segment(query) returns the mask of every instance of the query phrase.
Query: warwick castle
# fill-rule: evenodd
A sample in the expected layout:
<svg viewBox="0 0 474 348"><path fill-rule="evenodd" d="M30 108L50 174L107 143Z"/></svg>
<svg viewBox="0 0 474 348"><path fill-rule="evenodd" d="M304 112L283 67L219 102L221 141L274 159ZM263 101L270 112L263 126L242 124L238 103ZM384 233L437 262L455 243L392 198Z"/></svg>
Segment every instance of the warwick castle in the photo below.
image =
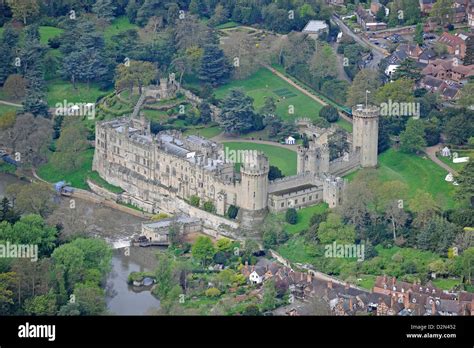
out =
<svg viewBox="0 0 474 348"><path fill-rule="evenodd" d="M353 111L353 127L352 150L343 157L330 162L328 140L331 129L322 130L309 124L304 129L310 138L309 147L297 146L297 174L272 181L268 179L269 161L264 154L252 151L245 156L238 171L224 149L224 145L193 135L186 136L177 131L164 131L155 135L150 132L150 123L142 116L135 115L97 123L93 168L108 182L125 190L122 199L150 213L164 212L189 214L188 210L195 208L186 203L194 196L199 197L201 204L212 201L216 215L224 217L231 205L239 208L237 221L242 228L251 229L260 223L268 212L280 212L292 207L297 209L323 202L334 208L344 200L345 181L339 177L359 167L372 167L377 165L378 120L379 112L377 108L358 105ZM209 213L202 211L201 219L205 220Z"/></svg>

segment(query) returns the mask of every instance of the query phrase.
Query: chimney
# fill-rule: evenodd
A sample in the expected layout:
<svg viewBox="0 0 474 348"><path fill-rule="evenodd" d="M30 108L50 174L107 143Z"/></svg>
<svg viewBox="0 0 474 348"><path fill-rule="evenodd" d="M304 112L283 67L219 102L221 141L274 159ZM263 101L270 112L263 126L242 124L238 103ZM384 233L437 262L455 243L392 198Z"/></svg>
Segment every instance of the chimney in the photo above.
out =
<svg viewBox="0 0 474 348"><path fill-rule="evenodd" d="M435 299L432 299L432 314L430 315L434 315L436 314L436 310Z"/></svg>
<svg viewBox="0 0 474 348"><path fill-rule="evenodd" d="M333 287L332 281L328 281L327 284L327 288L332 289Z"/></svg>
<svg viewBox="0 0 474 348"><path fill-rule="evenodd" d="M345 285L345 290L349 290L350 286L348 282L346 282Z"/></svg>
<svg viewBox="0 0 474 348"><path fill-rule="evenodd" d="M391 298L390 304L390 308L393 308L394 306L394 296L389 297Z"/></svg>
<svg viewBox="0 0 474 348"><path fill-rule="evenodd" d="M350 310L353 310L353 299L351 296L349 299L349 304Z"/></svg>
<svg viewBox="0 0 474 348"><path fill-rule="evenodd" d="M395 286L396 282L396 277L392 277L392 287Z"/></svg>
<svg viewBox="0 0 474 348"><path fill-rule="evenodd" d="M383 283L385 284L387 281L387 277L385 274L383 277Z"/></svg>
<svg viewBox="0 0 474 348"><path fill-rule="evenodd" d="M307 276L307 283L311 283L312 279L312 277L310 273L308 271Z"/></svg>

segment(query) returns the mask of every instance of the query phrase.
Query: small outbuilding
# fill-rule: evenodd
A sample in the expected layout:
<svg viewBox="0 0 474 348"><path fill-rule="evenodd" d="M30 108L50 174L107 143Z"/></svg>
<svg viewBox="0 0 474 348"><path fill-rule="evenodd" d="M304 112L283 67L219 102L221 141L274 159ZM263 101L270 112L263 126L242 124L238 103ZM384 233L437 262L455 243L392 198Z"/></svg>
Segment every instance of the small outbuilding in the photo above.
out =
<svg viewBox="0 0 474 348"><path fill-rule="evenodd" d="M285 144L288 145L295 145L296 141L296 139L294 137L290 136L285 139Z"/></svg>
<svg viewBox="0 0 474 348"><path fill-rule="evenodd" d="M444 157L449 157L451 156L451 152L449 148L447 146L445 147L441 150L441 155Z"/></svg>

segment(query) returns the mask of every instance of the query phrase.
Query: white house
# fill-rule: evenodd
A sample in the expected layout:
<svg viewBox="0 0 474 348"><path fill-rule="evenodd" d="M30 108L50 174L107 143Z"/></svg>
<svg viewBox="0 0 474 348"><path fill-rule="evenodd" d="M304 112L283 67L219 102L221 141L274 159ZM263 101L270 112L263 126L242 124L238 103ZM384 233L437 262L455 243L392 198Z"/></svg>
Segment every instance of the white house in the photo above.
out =
<svg viewBox="0 0 474 348"><path fill-rule="evenodd" d="M291 136L287 137L285 140L285 144L288 145L294 145L296 143L296 139Z"/></svg>
<svg viewBox="0 0 474 348"><path fill-rule="evenodd" d="M263 282L265 273L265 269L262 267L258 267L249 275L249 279L252 284L260 284Z"/></svg>

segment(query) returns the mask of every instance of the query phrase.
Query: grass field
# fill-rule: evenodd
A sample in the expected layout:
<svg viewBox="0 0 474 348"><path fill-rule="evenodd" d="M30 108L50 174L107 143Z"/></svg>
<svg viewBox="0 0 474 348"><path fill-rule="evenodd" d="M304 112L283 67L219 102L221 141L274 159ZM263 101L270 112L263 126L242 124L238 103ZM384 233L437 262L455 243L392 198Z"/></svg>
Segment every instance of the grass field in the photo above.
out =
<svg viewBox="0 0 474 348"><path fill-rule="evenodd" d="M428 158L400 152L393 149L390 149L380 155L378 160L379 164L377 171L379 179L383 181L393 181L395 180L403 182L409 186L408 199L414 198L417 190L422 190L430 193L441 206L446 209L453 208L455 204L453 198L455 190L455 186L445 181L446 171L437 165ZM363 175L363 171L357 171L344 177L350 181L359 175Z"/></svg>
<svg viewBox="0 0 474 348"><path fill-rule="evenodd" d="M455 170L459 172L464 167L466 163L453 163L453 161L452 157L445 157L438 155L437 156L438 158L449 166ZM469 160L474 160L474 150L453 150L452 153L457 153L458 157L468 157L471 159Z"/></svg>
<svg viewBox="0 0 474 348"><path fill-rule="evenodd" d="M230 89L235 88L242 88L248 95L254 99L254 105L257 111L264 105L265 97L270 96L274 97L277 107L276 114L283 119L289 121L293 121L298 118L305 117L315 119L319 117L319 111L323 106L299 91L280 78L272 74L268 69L262 68L245 80L235 80L215 90L215 94L218 99L222 99L228 94ZM292 106L294 109L294 113L291 113Z"/></svg>
<svg viewBox="0 0 474 348"><path fill-rule="evenodd" d="M435 286L444 290L451 290L453 287L461 284L461 280L457 278L439 278L432 280L432 282Z"/></svg>
<svg viewBox="0 0 474 348"><path fill-rule="evenodd" d="M72 84L67 81L57 80L53 80L48 82L47 102L50 107L54 107L56 103L63 103L65 99L69 103L95 103L97 99L110 93L112 91L101 91L96 84L90 84L89 89L85 83L76 83L77 89L74 89Z"/></svg>
<svg viewBox="0 0 474 348"><path fill-rule="evenodd" d="M208 127L200 127L188 128L184 133L184 135L198 135L205 138L212 138L218 135L222 132L222 129L217 126L212 126Z"/></svg>
<svg viewBox="0 0 474 348"><path fill-rule="evenodd" d="M219 29L225 29L234 28L240 25L240 24L236 22L231 21L219 25L214 28Z"/></svg>
<svg viewBox="0 0 474 348"><path fill-rule="evenodd" d="M125 31L132 29L139 29L137 28L139 27L134 24L130 23L129 19L125 16L122 16L117 18L104 30L103 35L104 33L104 38L106 41L110 41L112 37L113 36Z"/></svg>
<svg viewBox="0 0 474 348"><path fill-rule="evenodd" d="M320 204L304 208L297 210L297 223L293 225L285 223L285 230L290 234L295 234L304 230L308 228L311 217L316 213L323 212L328 209L328 205L325 203L320 203ZM279 213L279 215L284 216L286 213Z"/></svg>
<svg viewBox="0 0 474 348"><path fill-rule="evenodd" d="M84 160L82 166L73 172L69 173L65 173L57 168L50 162L43 165L38 168L37 171L38 176L47 181L53 183L63 180L70 184L74 187L82 189L88 189L88 186L86 182L87 178L92 172L92 162L94 153L94 149L92 148L85 151L81 154Z"/></svg>
<svg viewBox="0 0 474 348"><path fill-rule="evenodd" d="M296 152L290 150L275 146L265 144L261 144L242 142L224 142L224 146L230 150L254 150L261 151L269 158L270 164L279 168L285 176L296 175L296 164L297 156Z"/></svg>
<svg viewBox="0 0 474 348"><path fill-rule="evenodd" d="M9 111L19 110L18 109L17 107L3 104L0 104L0 117L5 113Z"/></svg>
<svg viewBox="0 0 474 348"><path fill-rule="evenodd" d="M46 45L48 44L48 40L62 34L64 30L59 28L47 26L40 26L38 30L39 30L40 36L40 40L41 44Z"/></svg>

